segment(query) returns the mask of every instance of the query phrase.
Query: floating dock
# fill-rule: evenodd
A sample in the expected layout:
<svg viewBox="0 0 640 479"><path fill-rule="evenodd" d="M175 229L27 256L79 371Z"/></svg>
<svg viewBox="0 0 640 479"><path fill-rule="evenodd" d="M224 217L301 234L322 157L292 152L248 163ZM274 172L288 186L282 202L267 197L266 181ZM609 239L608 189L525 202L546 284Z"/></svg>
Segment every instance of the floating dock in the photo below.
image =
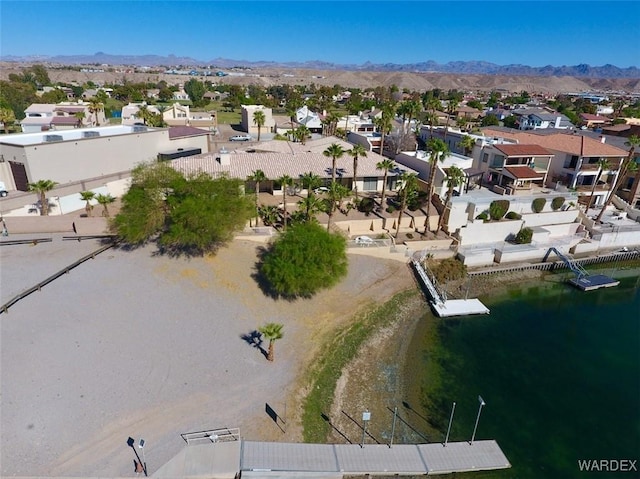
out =
<svg viewBox="0 0 640 479"><path fill-rule="evenodd" d="M569 283L575 286L583 291L590 291L599 289L603 288L614 287L619 285L620 281L609 277L604 275L591 275L589 276L583 276L579 277L569 280Z"/></svg>

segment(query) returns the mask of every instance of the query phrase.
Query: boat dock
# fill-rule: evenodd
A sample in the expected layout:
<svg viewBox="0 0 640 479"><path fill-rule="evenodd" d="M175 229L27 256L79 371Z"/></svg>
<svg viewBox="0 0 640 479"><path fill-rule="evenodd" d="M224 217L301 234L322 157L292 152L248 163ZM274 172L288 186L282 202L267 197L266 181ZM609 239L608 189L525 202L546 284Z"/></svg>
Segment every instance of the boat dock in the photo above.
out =
<svg viewBox="0 0 640 479"><path fill-rule="evenodd" d="M502 469L512 466L494 439L470 442L457 442L409 445L366 444L363 448L360 444L318 444L263 442L239 440L233 441L212 441L188 443L178 455L151 475L156 478L204 477L219 478L249 477L254 478L340 478L353 475L415 476Z"/></svg>
<svg viewBox="0 0 640 479"><path fill-rule="evenodd" d="M569 283L575 286L583 291L590 291L602 288L613 287L619 285L620 281L609 277L604 275L592 275L588 276L577 277L573 279L569 280Z"/></svg>
<svg viewBox="0 0 640 479"><path fill-rule="evenodd" d="M478 299L447 299L446 293L438 287L436 281L427 271L420 260L412 258L411 262L424 287L425 287L431 300L430 304L435 313L440 317L449 317L484 314L489 314L490 310Z"/></svg>

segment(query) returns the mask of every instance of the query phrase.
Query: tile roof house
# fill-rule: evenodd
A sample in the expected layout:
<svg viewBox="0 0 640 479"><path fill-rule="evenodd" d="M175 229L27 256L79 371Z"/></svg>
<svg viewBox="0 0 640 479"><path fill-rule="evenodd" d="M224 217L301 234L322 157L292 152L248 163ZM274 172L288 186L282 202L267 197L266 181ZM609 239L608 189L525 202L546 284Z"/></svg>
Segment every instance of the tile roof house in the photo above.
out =
<svg viewBox="0 0 640 479"><path fill-rule="evenodd" d="M571 122L567 116L557 112L553 112L543 109L525 109L523 110L514 110L513 114L519 116L519 126L520 130L530 130L545 129L549 128L554 129L570 129L576 127Z"/></svg>
<svg viewBox="0 0 640 479"><path fill-rule="evenodd" d="M90 103L86 102L64 102L56 104L41 104L35 103L30 105L25 111L25 117L21 122L22 131L25 133L34 133L42 131L55 130L61 130L94 126L105 126L108 122L104 113L104 109L97 111L92 111Z"/></svg>
<svg viewBox="0 0 640 479"><path fill-rule="evenodd" d="M516 141L520 144L527 144L538 145L552 152L554 156L549 167L550 178L548 182L555 187L560 186L576 189L580 195L579 200L585 203L590 201L592 188L599 175L602 183L597 184L594 193L596 197L593 204L602 204L608 196L610 185L614 183L621 163L627 154L626 150L607 144L604 136L600 141L580 134L565 132L550 133L546 134L525 132L501 127L486 127L482 129L484 134L498 136ZM601 160L607 160L609 167L601 171Z"/></svg>
<svg viewBox="0 0 640 479"><path fill-rule="evenodd" d="M608 118L603 116L585 113L580 114L581 123L587 128L592 128L596 126L601 126L610 122L611 120Z"/></svg>

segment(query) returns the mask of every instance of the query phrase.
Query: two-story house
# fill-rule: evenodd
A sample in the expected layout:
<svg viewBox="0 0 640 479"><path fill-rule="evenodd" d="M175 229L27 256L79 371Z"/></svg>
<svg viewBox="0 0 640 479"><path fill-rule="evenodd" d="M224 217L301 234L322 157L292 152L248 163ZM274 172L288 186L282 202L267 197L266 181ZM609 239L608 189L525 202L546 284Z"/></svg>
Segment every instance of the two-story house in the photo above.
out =
<svg viewBox="0 0 640 479"><path fill-rule="evenodd" d="M520 118L518 122L520 130L554 129L560 129L562 130L575 128L575 125L572 124L568 117L558 112L552 112L542 109L527 109L523 110L515 110L512 112Z"/></svg>
<svg viewBox="0 0 640 479"><path fill-rule="evenodd" d="M273 132L276 124L272 113L272 109L261 105L241 105L241 126L242 130L250 134L258 135L258 127L254 121L254 113L258 111L263 112L265 121L261 128L261 132Z"/></svg>
<svg viewBox="0 0 640 479"><path fill-rule="evenodd" d="M56 104L32 104L25 111L25 117L21 122L22 131L25 133L31 133L52 130L63 130L93 126L103 126L108 124L104 111L104 108L94 109L91 103L85 102L64 102Z"/></svg>

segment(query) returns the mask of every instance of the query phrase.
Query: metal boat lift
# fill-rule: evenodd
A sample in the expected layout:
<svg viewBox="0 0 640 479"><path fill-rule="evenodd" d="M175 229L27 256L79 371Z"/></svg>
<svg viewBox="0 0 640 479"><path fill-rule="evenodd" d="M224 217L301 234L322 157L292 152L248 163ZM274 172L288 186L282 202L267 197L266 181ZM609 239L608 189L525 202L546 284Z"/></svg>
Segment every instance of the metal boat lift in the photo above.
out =
<svg viewBox="0 0 640 479"><path fill-rule="evenodd" d="M552 246L548 250L543 259L543 262L546 262L551 252L555 253L576 276L574 279L569 280L569 283L584 291L589 291L602 288L616 286L620 283L619 281L604 275L591 275L579 264L575 261L569 258L564 254Z"/></svg>

